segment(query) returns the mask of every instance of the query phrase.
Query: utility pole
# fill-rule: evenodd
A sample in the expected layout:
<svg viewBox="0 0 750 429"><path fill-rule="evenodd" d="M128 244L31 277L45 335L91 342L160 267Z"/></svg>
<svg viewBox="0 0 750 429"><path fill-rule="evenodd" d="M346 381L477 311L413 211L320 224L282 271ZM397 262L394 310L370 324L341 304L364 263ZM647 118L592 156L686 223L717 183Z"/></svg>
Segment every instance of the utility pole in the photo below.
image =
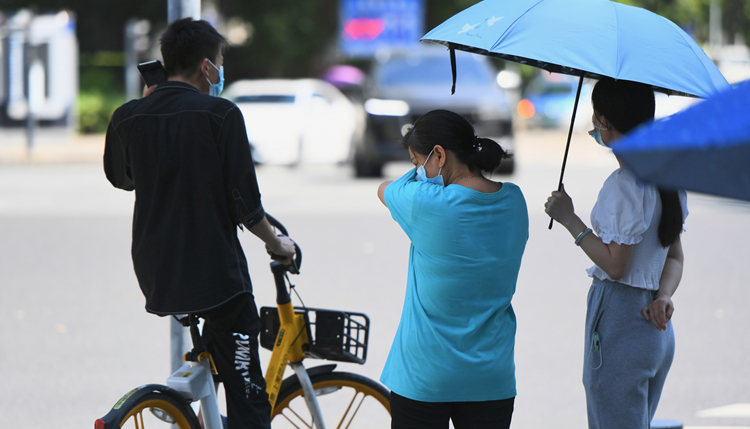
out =
<svg viewBox="0 0 750 429"><path fill-rule="evenodd" d="M30 12L29 22L26 28L25 41L25 62L24 66L26 85L27 114L26 119L27 152L30 158L34 143L36 120L35 115L38 108L39 95L43 98L44 94L37 94L34 89L34 75L33 71L37 54L37 48L32 43L31 25L34 15Z"/></svg>
<svg viewBox="0 0 750 429"><path fill-rule="evenodd" d="M168 4L168 23L169 23L182 18L191 17L196 20L201 19L201 0L167 0Z"/></svg>
<svg viewBox="0 0 750 429"><path fill-rule="evenodd" d="M176 371L183 365L182 358L183 354L187 351L186 343L186 336L187 328L185 328L172 317L170 323L171 353L171 365L172 373ZM196 20L201 19L201 0L167 0L168 16L168 24L179 19L190 17Z"/></svg>
<svg viewBox="0 0 750 429"><path fill-rule="evenodd" d="M151 29L150 21L146 20L140 20L132 18L126 22L125 31L125 84L126 100L131 100L140 98L143 86L142 80L137 68L141 54L149 49L149 40L148 36Z"/></svg>
<svg viewBox="0 0 750 429"><path fill-rule="evenodd" d="M715 57L719 52L723 43L722 14L720 0L710 0L709 17L709 41L710 49Z"/></svg>

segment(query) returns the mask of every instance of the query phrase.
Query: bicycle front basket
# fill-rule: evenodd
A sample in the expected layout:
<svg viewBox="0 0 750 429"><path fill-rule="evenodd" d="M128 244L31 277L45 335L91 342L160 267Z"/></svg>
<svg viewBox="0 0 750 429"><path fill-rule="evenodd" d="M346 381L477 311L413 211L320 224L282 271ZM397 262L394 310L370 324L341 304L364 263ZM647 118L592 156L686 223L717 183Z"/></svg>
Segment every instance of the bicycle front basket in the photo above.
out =
<svg viewBox="0 0 750 429"><path fill-rule="evenodd" d="M308 316L311 327L313 340L310 347L306 354L310 357L338 361L364 364L366 360L369 334L369 319L366 314L332 310L316 309L308 309Z"/></svg>
<svg viewBox="0 0 750 429"><path fill-rule="evenodd" d="M323 309L295 307L295 314L305 313L309 337L311 341L305 348L306 357L312 358L364 364L366 360L369 334L369 318L366 314ZM280 328L280 323L277 309L272 307L262 307L260 313L261 323L260 344L264 348L272 351Z"/></svg>

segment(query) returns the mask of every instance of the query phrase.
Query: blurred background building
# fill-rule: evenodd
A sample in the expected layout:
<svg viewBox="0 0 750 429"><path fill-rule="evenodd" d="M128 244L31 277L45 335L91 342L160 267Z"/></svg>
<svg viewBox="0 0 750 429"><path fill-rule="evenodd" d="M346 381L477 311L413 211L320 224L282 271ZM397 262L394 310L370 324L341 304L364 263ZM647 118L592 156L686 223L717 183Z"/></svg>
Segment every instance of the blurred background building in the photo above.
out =
<svg viewBox="0 0 750 429"><path fill-rule="evenodd" d="M66 10L50 13L36 14L27 9L0 15L0 125L8 127L25 126L29 118L44 125L73 126L77 122L76 101L78 94L78 45L74 15Z"/></svg>
<svg viewBox="0 0 750 429"><path fill-rule="evenodd" d="M31 125L72 127L82 133L102 133L113 110L127 100L140 97L142 86L136 63L160 58L158 40L165 27L170 13L167 1L135 0L124 2L85 0L3 0L0 10L0 127L19 127ZM351 150L339 151L339 162L354 161L356 147L362 147L370 122L365 108L374 72L394 52L417 50L420 36L452 15L476 3L472 0L282 0L270 1L200 0L189 2L195 9L191 14L207 20L229 39L231 47L225 55L227 88L233 83L264 79L279 80L315 79L329 83L349 99L351 114ZM621 0L645 8L673 20L699 42L732 84L750 77L750 7L745 0ZM513 117L513 127L557 127L568 123L574 90L564 77L542 76L537 69L490 59L496 89L506 99ZM658 100L657 116L668 115L692 102L675 96ZM299 102L332 106L338 95L315 98L313 93L300 95ZM305 135L316 134L308 130L285 140L303 150ZM371 175L377 173L380 161L376 159L366 166ZM588 119L580 116L581 131ZM287 87L311 88L291 83ZM401 128L410 121L400 121Z"/></svg>

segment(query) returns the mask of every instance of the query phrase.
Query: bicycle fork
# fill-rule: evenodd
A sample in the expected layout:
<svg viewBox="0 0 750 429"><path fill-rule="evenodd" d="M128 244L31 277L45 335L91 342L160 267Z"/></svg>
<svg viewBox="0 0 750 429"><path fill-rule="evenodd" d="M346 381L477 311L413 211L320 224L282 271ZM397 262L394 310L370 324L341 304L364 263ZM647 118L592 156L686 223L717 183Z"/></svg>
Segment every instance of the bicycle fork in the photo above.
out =
<svg viewBox="0 0 750 429"><path fill-rule="evenodd" d="M301 362L289 363L295 372L304 392L304 398L313 419L314 426L320 429L325 429L325 424L320 413L320 408L312 383L304 366Z"/></svg>

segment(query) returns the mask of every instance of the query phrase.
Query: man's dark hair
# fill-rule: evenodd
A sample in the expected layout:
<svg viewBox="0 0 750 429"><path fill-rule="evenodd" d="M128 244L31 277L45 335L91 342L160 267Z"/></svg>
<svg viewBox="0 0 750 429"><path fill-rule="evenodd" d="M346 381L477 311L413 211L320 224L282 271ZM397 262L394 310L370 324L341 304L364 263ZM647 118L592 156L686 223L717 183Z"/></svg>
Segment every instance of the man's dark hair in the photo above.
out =
<svg viewBox="0 0 750 429"><path fill-rule="evenodd" d="M221 35L207 21L185 18L173 22L167 28L160 39L161 51L165 69L168 76L178 76L188 77L194 74L203 59L208 58L212 63L228 44L226 39Z"/></svg>

